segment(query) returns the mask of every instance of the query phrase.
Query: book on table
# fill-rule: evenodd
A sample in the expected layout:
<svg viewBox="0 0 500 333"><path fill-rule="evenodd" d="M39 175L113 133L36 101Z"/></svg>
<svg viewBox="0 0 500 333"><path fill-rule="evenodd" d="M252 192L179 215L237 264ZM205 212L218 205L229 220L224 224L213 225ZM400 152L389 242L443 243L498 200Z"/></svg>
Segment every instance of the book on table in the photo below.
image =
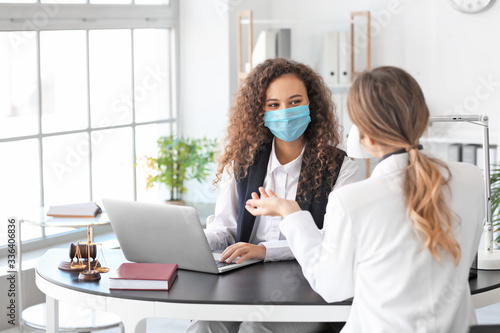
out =
<svg viewBox="0 0 500 333"><path fill-rule="evenodd" d="M50 206L47 215L54 217L96 217L96 215L102 212L101 208L97 204L93 202L85 203L62 205Z"/></svg>
<svg viewBox="0 0 500 333"><path fill-rule="evenodd" d="M178 264L160 263L122 263L114 274L110 278L110 289L135 290L169 290L177 275L178 268Z"/></svg>

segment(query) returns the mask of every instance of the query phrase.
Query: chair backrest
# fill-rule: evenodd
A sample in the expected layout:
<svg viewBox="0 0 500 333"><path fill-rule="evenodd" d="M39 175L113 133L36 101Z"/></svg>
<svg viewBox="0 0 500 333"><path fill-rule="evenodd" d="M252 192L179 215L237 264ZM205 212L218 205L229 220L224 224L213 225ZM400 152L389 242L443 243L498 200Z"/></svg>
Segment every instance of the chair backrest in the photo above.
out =
<svg viewBox="0 0 500 333"><path fill-rule="evenodd" d="M500 325L477 325L475 326L471 326L469 332L470 333L496 333L500 332Z"/></svg>

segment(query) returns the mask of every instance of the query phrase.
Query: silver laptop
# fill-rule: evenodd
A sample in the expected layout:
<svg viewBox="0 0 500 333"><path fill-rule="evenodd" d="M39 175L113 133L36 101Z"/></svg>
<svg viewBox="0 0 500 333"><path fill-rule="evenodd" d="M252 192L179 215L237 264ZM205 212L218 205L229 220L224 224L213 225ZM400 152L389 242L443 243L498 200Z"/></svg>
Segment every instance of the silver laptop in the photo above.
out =
<svg viewBox="0 0 500 333"><path fill-rule="evenodd" d="M210 249L196 210L192 207L163 204L156 204L110 199L103 199L103 203L121 248L127 260L135 262L160 263L175 263L182 269L217 274L259 262L260 260L247 260L239 264L233 263L219 263L221 253L213 253Z"/></svg>

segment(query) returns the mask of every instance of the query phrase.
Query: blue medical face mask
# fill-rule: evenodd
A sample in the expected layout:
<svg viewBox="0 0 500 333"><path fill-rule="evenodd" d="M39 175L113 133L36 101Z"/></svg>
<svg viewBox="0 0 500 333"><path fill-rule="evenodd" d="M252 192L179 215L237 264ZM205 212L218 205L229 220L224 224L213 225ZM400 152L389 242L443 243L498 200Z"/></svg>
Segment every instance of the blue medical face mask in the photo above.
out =
<svg viewBox="0 0 500 333"><path fill-rule="evenodd" d="M301 105L301 106L278 110L265 112L264 116L265 124L277 138L287 142L292 142L299 138L305 131L311 121L309 106L307 105Z"/></svg>

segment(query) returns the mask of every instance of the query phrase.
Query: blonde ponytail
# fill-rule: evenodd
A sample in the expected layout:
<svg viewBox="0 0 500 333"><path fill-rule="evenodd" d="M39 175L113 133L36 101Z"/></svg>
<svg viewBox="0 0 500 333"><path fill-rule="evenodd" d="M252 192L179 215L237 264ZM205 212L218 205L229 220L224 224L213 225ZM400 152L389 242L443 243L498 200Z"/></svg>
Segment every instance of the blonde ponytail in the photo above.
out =
<svg viewBox="0 0 500 333"><path fill-rule="evenodd" d="M387 66L377 68L371 71L362 73L354 82L350 90L347 103L348 113L352 121L359 129L361 133L368 136L379 144L386 146L395 150L403 148L409 153L409 163L405 170L403 189L407 211L415 230L423 237L423 244L437 260L441 262L440 248L449 253L454 259L455 263L459 262L461 255L461 249L453 233L452 220L452 212L446 202L446 191L450 189L448 185L451 174L445 163L427 156L418 150L419 139L427 128L429 113L424 97L419 85L411 75L401 69Z"/></svg>
<svg viewBox="0 0 500 333"><path fill-rule="evenodd" d="M432 255L439 261L441 261L441 257L438 251L439 247L451 254L454 259L455 263L459 262L461 255L461 250L459 245L454 236L452 226L452 214L446 203L445 194L445 190L449 189L448 184L451 176L446 165L440 161L426 156L417 149L409 149L409 164L405 170L405 174L403 186L403 191L407 208L408 214L413 223L414 228L424 237L423 245L428 248ZM441 170L439 166L447 171L448 177L444 177Z"/></svg>

